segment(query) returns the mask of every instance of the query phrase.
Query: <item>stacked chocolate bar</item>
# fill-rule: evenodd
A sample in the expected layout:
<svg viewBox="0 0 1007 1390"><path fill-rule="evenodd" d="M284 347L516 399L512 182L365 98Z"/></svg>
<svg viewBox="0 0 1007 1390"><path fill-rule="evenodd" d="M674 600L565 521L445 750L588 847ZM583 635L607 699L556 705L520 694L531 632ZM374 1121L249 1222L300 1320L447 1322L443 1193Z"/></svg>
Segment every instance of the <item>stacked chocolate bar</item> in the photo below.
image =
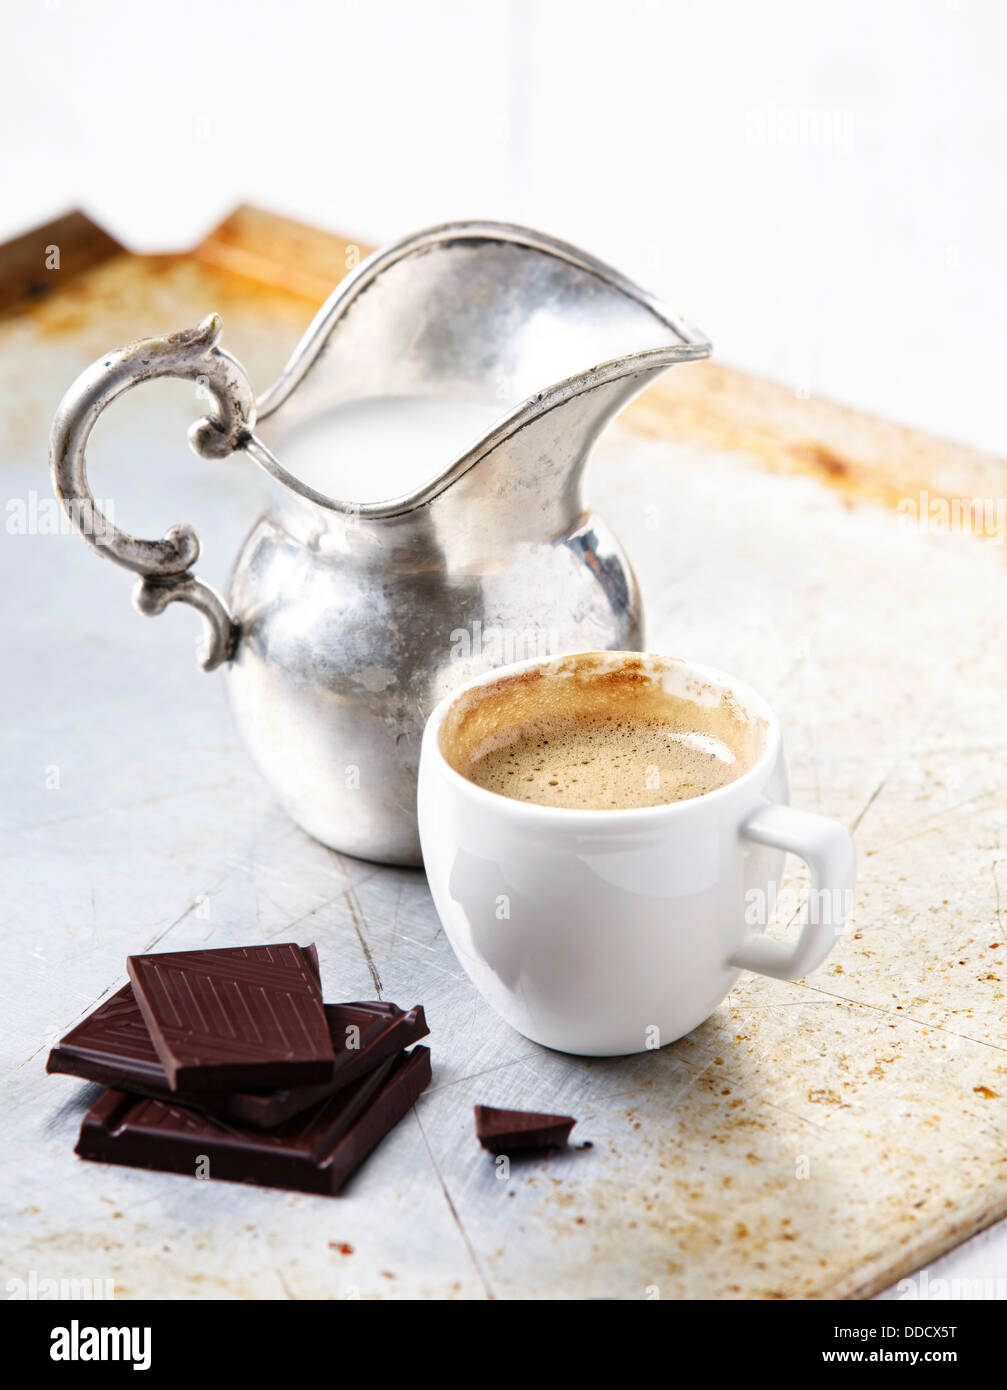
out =
<svg viewBox="0 0 1007 1390"><path fill-rule="evenodd" d="M430 1080L430 1049L410 1046L428 1033L422 1006L404 1011L386 1002L323 1004L316 948L287 944L134 956L127 961L130 982L93 1012L51 1050L46 1070L98 1081L109 1087L85 1116L76 1152L87 1159L329 1195L336 1194L356 1167L409 1109Z"/></svg>

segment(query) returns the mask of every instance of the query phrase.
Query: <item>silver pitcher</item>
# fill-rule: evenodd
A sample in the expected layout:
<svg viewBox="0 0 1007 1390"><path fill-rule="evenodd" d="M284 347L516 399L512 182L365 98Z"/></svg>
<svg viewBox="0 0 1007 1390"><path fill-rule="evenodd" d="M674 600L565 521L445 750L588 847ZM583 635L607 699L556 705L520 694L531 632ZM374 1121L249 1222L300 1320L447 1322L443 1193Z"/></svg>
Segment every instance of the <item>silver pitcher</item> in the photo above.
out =
<svg viewBox="0 0 1007 1390"><path fill-rule="evenodd" d="M710 343L620 274L569 245L517 226L465 221L410 236L362 262L322 307L276 383L257 401L241 364L217 345L222 323L214 313L192 330L140 341L104 356L80 376L61 402L50 437L53 486L74 524L95 550L138 574L133 602L151 616L178 600L199 609L206 621L205 670L226 665L232 706L245 743L277 799L311 836L350 855L396 864L420 863L415 804L420 735L428 712L450 689L492 666L531 656L583 649L639 649L643 642L641 604L633 573L618 541L582 500L582 471L598 434L624 405L671 364L707 357ZM193 380L216 408L189 429L189 444L205 459L243 450L280 484L237 557L226 601L192 572L200 542L189 525L173 526L161 541L140 540L114 528L97 510L86 478L85 449L97 417L114 398L139 382L169 375ZM342 502L328 485L346 468L381 500ZM424 464L437 475L389 500L397 474L415 474Z"/></svg>

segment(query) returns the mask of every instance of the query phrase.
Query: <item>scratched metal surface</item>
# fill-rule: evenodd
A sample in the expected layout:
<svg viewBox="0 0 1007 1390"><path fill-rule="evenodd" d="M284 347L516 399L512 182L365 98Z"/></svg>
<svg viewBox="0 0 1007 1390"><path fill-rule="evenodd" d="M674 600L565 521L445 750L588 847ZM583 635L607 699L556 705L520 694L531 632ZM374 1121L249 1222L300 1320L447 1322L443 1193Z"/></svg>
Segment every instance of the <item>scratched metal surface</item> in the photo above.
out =
<svg viewBox="0 0 1007 1390"><path fill-rule="evenodd" d="M76 537L33 534L3 536L3 926L2 1275L113 1279L119 1297L796 1297L871 1294L1002 1214L1007 1206L1007 1061L1004 990L1007 707L1002 697L1003 547L916 533L875 505L853 505L812 480L776 476L743 455L620 433L607 437L592 467L590 490L632 552L649 606L651 646L733 669L775 701L787 732L795 803L839 817L855 828L863 861L853 927L824 968L799 985L747 977L703 1028L657 1055L591 1062L562 1057L527 1042L491 1015L464 978L439 928L422 876L338 857L307 839L274 808L234 738L220 676L201 676L193 659L195 616L177 611L150 622L131 611L128 576L94 558ZM84 1163L72 1154L80 1119L97 1089L43 1073L47 1046L123 981L127 952L286 939L317 942L327 997L424 1002L432 1030L433 1086L335 1201ZM256 291L180 261L149 266L121 259L40 309L0 324L1 453L4 502L48 499L43 436L61 386L105 346L221 308L231 345L261 384L271 379L308 314L305 304ZM95 437L92 490L114 501L118 523L150 535L186 519L204 536L206 576L219 582L268 485L240 460L211 465L190 457L182 440L194 406L188 388L165 385L117 403ZM570 1111L594 1147L517 1165L503 1182L473 1139L473 1103Z"/></svg>

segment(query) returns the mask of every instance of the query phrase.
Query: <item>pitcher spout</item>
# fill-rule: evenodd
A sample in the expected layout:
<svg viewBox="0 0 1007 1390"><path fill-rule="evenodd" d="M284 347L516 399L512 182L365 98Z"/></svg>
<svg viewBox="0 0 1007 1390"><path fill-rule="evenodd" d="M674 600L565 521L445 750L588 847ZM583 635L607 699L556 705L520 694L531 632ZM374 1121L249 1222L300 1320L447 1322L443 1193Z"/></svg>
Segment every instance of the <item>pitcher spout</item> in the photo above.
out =
<svg viewBox="0 0 1007 1390"><path fill-rule="evenodd" d="M463 222L438 227L404 239L364 261L331 296L306 333L277 383L257 402L257 431L244 447L278 481L323 508L381 521L454 497L470 506L504 496L535 496L541 522L545 512L570 515L584 461L602 428L628 401L671 365L708 357L712 346L703 335L617 271L566 243L511 224Z"/></svg>

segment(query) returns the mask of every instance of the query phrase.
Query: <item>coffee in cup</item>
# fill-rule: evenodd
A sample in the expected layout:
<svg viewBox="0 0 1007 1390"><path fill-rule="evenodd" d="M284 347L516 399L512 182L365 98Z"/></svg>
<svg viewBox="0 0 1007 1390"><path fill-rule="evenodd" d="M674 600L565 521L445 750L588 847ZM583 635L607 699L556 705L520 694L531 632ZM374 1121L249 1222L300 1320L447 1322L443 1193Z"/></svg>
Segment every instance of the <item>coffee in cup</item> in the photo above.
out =
<svg viewBox="0 0 1007 1390"><path fill-rule="evenodd" d="M761 751L757 728L728 692L713 700L692 697L643 677L644 659L627 658L620 666L598 668L586 663L531 670L481 685L460 702L443 727L441 746L450 764L475 785L515 800L568 809L613 810L653 807L700 796L729 784L749 769Z"/></svg>

